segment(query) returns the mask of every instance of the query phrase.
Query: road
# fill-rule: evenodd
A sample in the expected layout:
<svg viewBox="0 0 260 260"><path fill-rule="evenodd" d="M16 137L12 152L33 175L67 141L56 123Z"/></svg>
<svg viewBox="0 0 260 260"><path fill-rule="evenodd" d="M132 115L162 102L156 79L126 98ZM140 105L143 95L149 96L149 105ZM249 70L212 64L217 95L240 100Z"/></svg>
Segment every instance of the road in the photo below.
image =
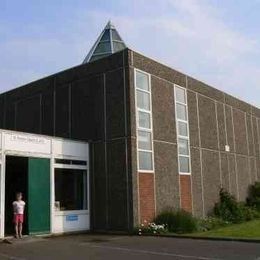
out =
<svg viewBox="0 0 260 260"><path fill-rule="evenodd" d="M233 259L237 260L242 259L248 260L253 259L260 259L260 243L255 243L216 241L170 238L156 237L121 236L107 235L99 235L83 234L77 235L63 236L51 238L35 237L28 237L21 240L13 240L13 244L0 243L0 259L24 260L37 259L46 259L51 260L63 259L82 260L119 259L128 260L132 259L137 260L153 260L157 259L168 260L173 260L177 259L184 260L196 259L200 260Z"/></svg>

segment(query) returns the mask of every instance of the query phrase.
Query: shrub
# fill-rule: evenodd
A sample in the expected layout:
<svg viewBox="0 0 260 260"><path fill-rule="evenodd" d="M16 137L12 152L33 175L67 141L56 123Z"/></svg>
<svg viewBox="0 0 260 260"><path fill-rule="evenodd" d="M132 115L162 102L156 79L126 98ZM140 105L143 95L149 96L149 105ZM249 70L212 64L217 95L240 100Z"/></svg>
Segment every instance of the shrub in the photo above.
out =
<svg viewBox="0 0 260 260"><path fill-rule="evenodd" d="M220 202L216 203L214 207L214 214L225 221L236 223L242 222L244 218L243 216L243 212L242 208L233 196L226 191L222 188L219 193L220 198Z"/></svg>
<svg viewBox="0 0 260 260"><path fill-rule="evenodd" d="M224 227L230 225L231 223L220 218L214 217L208 217L204 219L199 219L198 222L198 231L203 231L201 232L208 231L214 229L221 228L219 227Z"/></svg>
<svg viewBox="0 0 260 260"><path fill-rule="evenodd" d="M246 203L241 203L240 205L245 222L246 221L247 221L258 218L260 217L260 211L259 211L254 207L250 207L245 204Z"/></svg>
<svg viewBox="0 0 260 260"><path fill-rule="evenodd" d="M237 202L237 200L233 196L223 189L221 189L219 194L220 196L220 202L215 204L214 209L214 214L225 221L233 223L239 223L245 221L251 220L255 218L259 217L259 213L253 208L249 207L242 202Z"/></svg>
<svg viewBox="0 0 260 260"><path fill-rule="evenodd" d="M181 210L175 211L170 209L162 212L155 218L154 222L157 224L166 224L169 232L180 233L188 233L193 232L197 230L197 220L189 213L183 210Z"/></svg>
<svg viewBox="0 0 260 260"><path fill-rule="evenodd" d="M260 211L260 182L255 182L255 184L250 186L249 189L247 201L247 205L251 207L253 207L259 211Z"/></svg>

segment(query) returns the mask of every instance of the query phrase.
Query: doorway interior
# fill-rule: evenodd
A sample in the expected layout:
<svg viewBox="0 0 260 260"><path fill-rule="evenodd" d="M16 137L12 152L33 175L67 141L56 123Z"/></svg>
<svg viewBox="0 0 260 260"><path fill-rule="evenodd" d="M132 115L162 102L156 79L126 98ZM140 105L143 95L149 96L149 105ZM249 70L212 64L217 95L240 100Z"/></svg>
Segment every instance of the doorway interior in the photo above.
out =
<svg viewBox="0 0 260 260"><path fill-rule="evenodd" d="M16 192L22 192L24 201L27 201L28 195L28 157L6 156L5 182L5 236L8 236L14 234L13 214L13 210L12 203L16 198ZM23 234L28 234L28 223L27 219L28 213L28 208L26 205L24 214L25 214L23 229Z"/></svg>

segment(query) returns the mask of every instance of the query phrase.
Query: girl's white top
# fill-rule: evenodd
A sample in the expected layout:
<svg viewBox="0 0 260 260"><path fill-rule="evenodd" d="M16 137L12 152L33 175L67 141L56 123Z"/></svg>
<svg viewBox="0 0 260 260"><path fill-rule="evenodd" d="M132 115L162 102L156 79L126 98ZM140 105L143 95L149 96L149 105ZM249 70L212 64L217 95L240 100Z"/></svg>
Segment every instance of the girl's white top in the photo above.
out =
<svg viewBox="0 0 260 260"><path fill-rule="evenodd" d="M18 201L14 201L13 203L13 206L14 214L24 214L25 202L22 200Z"/></svg>

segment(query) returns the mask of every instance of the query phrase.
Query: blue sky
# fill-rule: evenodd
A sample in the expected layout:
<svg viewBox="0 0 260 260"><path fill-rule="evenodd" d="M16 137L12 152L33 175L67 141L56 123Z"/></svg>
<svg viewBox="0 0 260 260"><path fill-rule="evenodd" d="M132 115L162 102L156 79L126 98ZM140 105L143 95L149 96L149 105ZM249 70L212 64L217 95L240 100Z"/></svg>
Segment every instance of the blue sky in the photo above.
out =
<svg viewBox="0 0 260 260"><path fill-rule="evenodd" d="M47 0L41 1L29 0L25 1L17 0L0 0L0 91L2 92L67 68L80 64L103 28L110 18L113 22L128 46L133 49L235 96L260 107L260 0L218 0L133 0L129 1L117 0L104 1L98 0L92 1L84 0Z"/></svg>

